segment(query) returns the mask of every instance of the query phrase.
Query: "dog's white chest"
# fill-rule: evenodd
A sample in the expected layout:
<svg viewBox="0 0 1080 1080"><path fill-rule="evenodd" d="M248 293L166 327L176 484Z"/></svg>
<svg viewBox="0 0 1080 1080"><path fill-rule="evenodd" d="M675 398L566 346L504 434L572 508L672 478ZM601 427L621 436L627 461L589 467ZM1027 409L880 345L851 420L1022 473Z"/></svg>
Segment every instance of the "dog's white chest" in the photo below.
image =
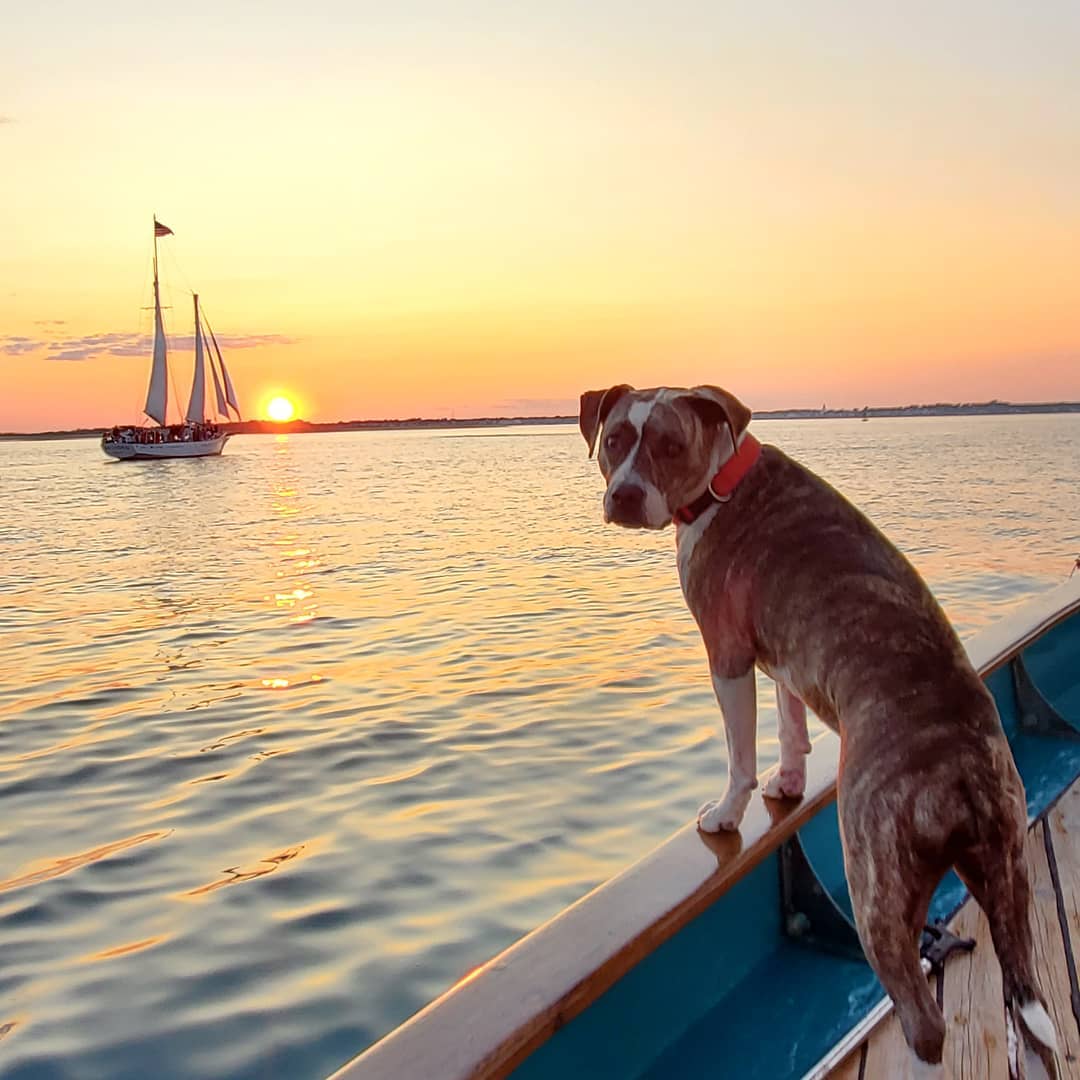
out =
<svg viewBox="0 0 1080 1080"><path fill-rule="evenodd" d="M707 509L690 524L678 524L676 543L678 573L684 597L687 593L691 561L694 551L719 509L717 504Z"/></svg>

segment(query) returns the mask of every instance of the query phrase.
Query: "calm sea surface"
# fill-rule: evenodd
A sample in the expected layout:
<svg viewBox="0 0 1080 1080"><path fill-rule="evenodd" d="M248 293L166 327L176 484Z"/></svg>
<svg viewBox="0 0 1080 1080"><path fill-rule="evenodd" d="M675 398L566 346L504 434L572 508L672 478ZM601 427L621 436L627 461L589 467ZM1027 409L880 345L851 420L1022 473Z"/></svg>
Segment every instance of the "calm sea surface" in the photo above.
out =
<svg viewBox="0 0 1080 1080"><path fill-rule="evenodd" d="M0 443L0 1069L2 1077L322 1077L479 964L662 840L722 788L725 767L703 649L678 591L671 534L630 533L601 525L601 479L575 428L554 427L481 432L407 432L235 438L220 459L139 464L107 462L93 441ZM1065 578L1080 547L1080 416L1038 417L757 423L755 431L808 463L862 506L920 568L964 633ZM777 758L773 697L763 686L760 744L763 767Z"/></svg>

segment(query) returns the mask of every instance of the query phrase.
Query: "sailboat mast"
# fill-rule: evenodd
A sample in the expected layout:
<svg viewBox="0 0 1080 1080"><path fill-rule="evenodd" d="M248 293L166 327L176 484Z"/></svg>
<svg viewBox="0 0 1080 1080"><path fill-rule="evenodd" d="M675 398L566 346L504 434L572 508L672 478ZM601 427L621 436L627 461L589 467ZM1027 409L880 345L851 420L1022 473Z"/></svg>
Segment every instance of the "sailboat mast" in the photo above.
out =
<svg viewBox="0 0 1080 1080"><path fill-rule="evenodd" d="M160 425L166 424L167 408L167 372L166 343L161 311L158 266L157 243L159 224L155 216L153 229L154 247L154 303L155 315L153 360L144 413Z"/></svg>
<svg viewBox="0 0 1080 1080"><path fill-rule="evenodd" d="M155 319L160 321L160 304L159 289L157 237L158 225L155 213L153 217L153 225L152 229L153 239L153 281L155 312Z"/></svg>

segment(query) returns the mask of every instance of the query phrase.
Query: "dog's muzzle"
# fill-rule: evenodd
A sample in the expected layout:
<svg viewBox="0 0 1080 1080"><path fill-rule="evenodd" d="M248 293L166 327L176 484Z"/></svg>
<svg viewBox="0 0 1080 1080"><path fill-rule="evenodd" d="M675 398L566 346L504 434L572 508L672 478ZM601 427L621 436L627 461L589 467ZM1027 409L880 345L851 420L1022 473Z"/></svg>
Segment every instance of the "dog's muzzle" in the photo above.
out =
<svg viewBox="0 0 1080 1080"><path fill-rule="evenodd" d="M606 521L628 527L643 527L645 523L644 515L645 507L645 491L642 486L632 483L623 483L607 493L605 500L605 515Z"/></svg>
<svg viewBox="0 0 1080 1080"><path fill-rule="evenodd" d="M622 484L609 492L604 502L604 511L608 521L620 525L639 526L645 524L645 488L637 484Z"/></svg>

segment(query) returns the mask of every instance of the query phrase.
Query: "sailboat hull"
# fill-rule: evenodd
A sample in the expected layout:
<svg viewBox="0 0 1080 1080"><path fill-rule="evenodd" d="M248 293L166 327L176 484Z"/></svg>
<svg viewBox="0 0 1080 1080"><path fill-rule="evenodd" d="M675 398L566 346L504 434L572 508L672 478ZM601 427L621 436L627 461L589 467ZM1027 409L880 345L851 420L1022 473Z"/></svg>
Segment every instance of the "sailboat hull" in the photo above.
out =
<svg viewBox="0 0 1080 1080"><path fill-rule="evenodd" d="M201 457L220 455L230 435L224 434L212 439L155 443L142 443L102 440L102 448L105 454L120 460L140 460Z"/></svg>

